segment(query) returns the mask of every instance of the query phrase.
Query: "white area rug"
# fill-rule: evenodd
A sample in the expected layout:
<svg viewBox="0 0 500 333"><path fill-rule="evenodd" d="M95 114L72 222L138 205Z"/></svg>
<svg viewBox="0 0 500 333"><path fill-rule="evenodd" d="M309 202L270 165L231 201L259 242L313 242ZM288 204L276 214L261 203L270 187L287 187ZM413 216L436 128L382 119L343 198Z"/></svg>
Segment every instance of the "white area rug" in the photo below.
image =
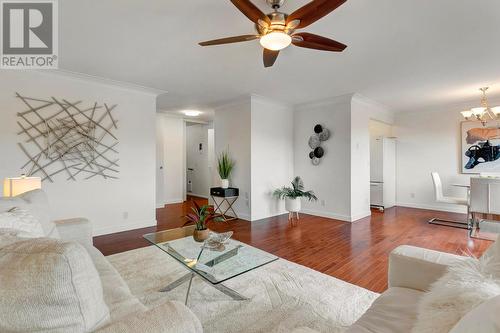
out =
<svg viewBox="0 0 500 333"><path fill-rule="evenodd" d="M247 301L235 301L205 283L198 277L194 278L188 305L201 321L205 332L223 333L228 332L309 332L313 330L319 332L343 332L366 311L378 294L283 259L274 262L232 279L223 284L251 299ZM158 248L152 246L107 257L128 284L132 292L147 306L153 306L167 299L183 302L187 288L187 283L167 293L161 293L157 291L187 273L186 269Z"/></svg>

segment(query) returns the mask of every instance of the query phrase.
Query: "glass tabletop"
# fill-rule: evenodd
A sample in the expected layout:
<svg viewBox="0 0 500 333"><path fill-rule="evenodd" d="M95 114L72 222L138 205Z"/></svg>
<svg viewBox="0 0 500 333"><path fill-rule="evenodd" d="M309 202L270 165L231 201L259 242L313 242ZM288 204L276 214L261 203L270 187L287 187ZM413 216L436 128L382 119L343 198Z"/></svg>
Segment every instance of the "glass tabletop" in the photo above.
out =
<svg viewBox="0 0 500 333"><path fill-rule="evenodd" d="M229 239L222 250L213 250L203 247L204 243L195 242L192 236L194 230L194 226L186 226L188 227L179 228L147 234L142 237L162 250L180 263L188 269L202 277L206 280L213 284L218 284L232 278L262 266L278 259L278 257L235 240Z"/></svg>

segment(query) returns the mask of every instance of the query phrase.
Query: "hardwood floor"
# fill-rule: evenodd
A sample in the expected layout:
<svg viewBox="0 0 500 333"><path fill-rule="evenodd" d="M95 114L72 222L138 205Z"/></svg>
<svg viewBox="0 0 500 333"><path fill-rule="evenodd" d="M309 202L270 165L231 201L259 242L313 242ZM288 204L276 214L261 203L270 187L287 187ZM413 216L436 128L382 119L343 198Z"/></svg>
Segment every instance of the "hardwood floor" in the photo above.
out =
<svg viewBox="0 0 500 333"><path fill-rule="evenodd" d="M466 230L426 224L431 217L459 219L465 217L460 214L456 214L400 207L387 209L384 213L373 211L372 216L353 223L348 223L325 218L301 214L299 223L293 227L288 224L287 214L250 223L246 221L238 220L226 223L211 223L210 229L220 232L231 230L235 232L233 238L274 254L283 258L368 289L378 292L384 291L387 287L387 274L388 254L396 247L403 244L413 245L451 253L481 255L492 242L484 240L470 239ZM145 233L182 226L185 221L183 217L189 208L190 202L182 204L169 205L157 210L157 227L146 228L109 235L94 237L94 245L107 255L150 245L141 237ZM194 198L200 204L206 203L206 199Z"/></svg>

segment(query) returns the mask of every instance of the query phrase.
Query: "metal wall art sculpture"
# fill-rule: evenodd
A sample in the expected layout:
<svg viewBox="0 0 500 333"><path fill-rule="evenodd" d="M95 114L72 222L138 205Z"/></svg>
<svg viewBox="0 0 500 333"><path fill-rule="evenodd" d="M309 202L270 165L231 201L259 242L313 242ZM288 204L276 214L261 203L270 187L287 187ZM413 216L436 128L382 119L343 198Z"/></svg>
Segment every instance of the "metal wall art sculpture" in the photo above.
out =
<svg viewBox="0 0 500 333"><path fill-rule="evenodd" d="M101 177L105 179L118 179L119 168L116 131L118 122L113 113L117 105L108 106L107 104L100 105L96 102L89 106L83 106L81 101L71 102L65 99L59 99L52 97L48 99L41 99L26 97L16 93L16 97L28 108L17 114L18 118L17 124L20 128L18 134L23 140L17 144L29 160L21 167L27 175L39 175L44 180L53 182L56 176L63 176L68 180L74 181L78 178L89 179L96 177Z"/></svg>
<svg viewBox="0 0 500 333"><path fill-rule="evenodd" d="M310 136L308 143L309 147L313 150L309 153L309 157L313 165L318 165L321 159L325 153L324 149L321 147L321 143L328 140L330 137L330 131L319 124L314 126L314 134Z"/></svg>

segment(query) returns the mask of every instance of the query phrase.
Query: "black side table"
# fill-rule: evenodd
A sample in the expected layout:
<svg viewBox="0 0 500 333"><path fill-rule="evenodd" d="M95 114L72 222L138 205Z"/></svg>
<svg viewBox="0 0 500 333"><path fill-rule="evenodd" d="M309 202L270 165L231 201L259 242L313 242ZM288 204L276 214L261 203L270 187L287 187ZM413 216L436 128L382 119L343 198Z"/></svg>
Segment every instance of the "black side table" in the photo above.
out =
<svg viewBox="0 0 500 333"><path fill-rule="evenodd" d="M239 189L230 187L230 188L215 187L210 189L210 194L214 202L214 212L226 222L238 219L237 215L232 207L234 203L235 203L239 196ZM227 216L228 211L232 212L233 216ZM223 206L224 202L228 206L226 207ZM219 202L215 199L219 199Z"/></svg>

